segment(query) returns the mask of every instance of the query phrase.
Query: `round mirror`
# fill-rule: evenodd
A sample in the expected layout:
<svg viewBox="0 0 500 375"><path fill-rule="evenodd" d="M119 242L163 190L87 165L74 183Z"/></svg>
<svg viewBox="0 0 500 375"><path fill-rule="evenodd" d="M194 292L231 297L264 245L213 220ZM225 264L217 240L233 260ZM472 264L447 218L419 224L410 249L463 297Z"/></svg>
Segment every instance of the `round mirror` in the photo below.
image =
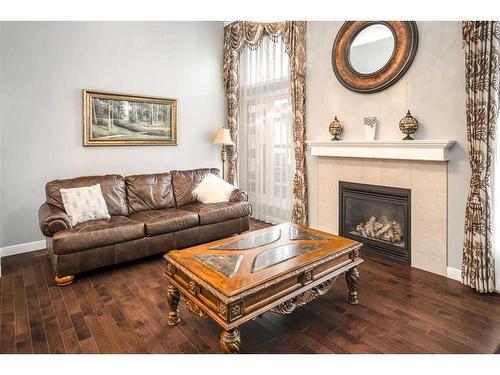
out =
<svg viewBox="0 0 500 375"><path fill-rule="evenodd" d="M357 72L361 74L372 74L383 68L390 60L393 54L395 46L395 39L393 33L389 27L383 24L374 24L363 29L355 36L349 48L349 62L352 68Z"/></svg>
<svg viewBox="0 0 500 375"><path fill-rule="evenodd" d="M409 68L416 54L418 45L418 32L416 23L412 21L348 21L343 24L336 37L332 50L332 64L333 70L340 83L350 90L362 93L372 93L380 91L389 87L399 80Z"/></svg>

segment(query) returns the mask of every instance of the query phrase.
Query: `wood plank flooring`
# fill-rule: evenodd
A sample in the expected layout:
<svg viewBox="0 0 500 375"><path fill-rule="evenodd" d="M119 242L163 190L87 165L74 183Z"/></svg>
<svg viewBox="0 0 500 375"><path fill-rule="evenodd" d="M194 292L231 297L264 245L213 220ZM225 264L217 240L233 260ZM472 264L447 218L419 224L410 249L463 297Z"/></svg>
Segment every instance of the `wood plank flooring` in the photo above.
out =
<svg viewBox="0 0 500 375"><path fill-rule="evenodd" d="M346 286L340 277L329 293L287 316L276 315L269 313L241 327L241 353L500 353L500 294L481 295L455 281L390 261L364 252L365 261L360 267L360 305L350 305L345 302ZM180 303L181 323L175 327L166 326L167 305L165 296L167 283L164 277L164 263L162 257L158 256L79 275L73 285L60 288L53 282L54 274L46 250L3 258L0 288L0 353L218 353L219 328L211 319L199 320ZM252 231L266 225L252 220Z"/></svg>

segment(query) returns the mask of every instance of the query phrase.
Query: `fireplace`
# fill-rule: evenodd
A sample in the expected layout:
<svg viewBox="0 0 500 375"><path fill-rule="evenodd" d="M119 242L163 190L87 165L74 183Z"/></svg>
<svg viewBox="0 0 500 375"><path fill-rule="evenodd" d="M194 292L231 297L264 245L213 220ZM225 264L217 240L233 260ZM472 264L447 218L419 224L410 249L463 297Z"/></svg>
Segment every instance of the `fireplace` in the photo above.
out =
<svg viewBox="0 0 500 375"><path fill-rule="evenodd" d="M407 189L339 181L339 235L362 242L365 249L410 264L411 260L411 226L410 198L411 191Z"/></svg>

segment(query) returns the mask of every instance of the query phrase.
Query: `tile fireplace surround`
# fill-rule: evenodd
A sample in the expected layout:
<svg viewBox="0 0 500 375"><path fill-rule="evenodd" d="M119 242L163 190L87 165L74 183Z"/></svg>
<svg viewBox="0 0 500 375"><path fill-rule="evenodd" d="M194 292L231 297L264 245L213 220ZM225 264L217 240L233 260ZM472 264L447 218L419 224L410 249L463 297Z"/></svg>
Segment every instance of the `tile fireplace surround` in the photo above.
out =
<svg viewBox="0 0 500 375"><path fill-rule="evenodd" d="M392 148L399 148L403 159L398 158L398 150L393 150L390 160L378 153L377 141L366 147L365 140L358 143L350 141L348 146L323 142L308 142L312 155L318 157L318 228L338 235L339 227L339 181L351 182L411 189L411 266L446 276L447 256L447 151L455 143L448 141L437 141L432 143L433 152L426 149L425 142L390 142ZM434 152L438 142L442 147L442 152ZM349 149L353 149L352 154L356 157L349 157ZM422 157L415 150L422 149ZM412 151L404 152L407 147ZM409 154L413 160L407 160ZM334 156L340 152L342 156Z"/></svg>

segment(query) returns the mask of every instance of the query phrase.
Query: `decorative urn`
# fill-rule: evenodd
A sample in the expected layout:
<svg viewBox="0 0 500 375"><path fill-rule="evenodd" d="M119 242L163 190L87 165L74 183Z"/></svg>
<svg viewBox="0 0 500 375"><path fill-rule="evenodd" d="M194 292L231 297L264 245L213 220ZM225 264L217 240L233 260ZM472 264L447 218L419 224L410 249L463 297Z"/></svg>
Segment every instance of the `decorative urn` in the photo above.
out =
<svg viewBox="0 0 500 375"><path fill-rule="evenodd" d="M415 139L410 136L410 135L415 133L418 128L418 121L411 114L409 109L405 117L401 119L399 125L399 129L407 136L402 140L411 140Z"/></svg>
<svg viewBox="0 0 500 375"><path fill-rule="evenodd" d="M339 120L338 120L336 116L335 116L334 120L329 126L329 131L332 136L333 136L332 141L337 141L340 139L337 137L343 133L343 127Z"/></svg>

